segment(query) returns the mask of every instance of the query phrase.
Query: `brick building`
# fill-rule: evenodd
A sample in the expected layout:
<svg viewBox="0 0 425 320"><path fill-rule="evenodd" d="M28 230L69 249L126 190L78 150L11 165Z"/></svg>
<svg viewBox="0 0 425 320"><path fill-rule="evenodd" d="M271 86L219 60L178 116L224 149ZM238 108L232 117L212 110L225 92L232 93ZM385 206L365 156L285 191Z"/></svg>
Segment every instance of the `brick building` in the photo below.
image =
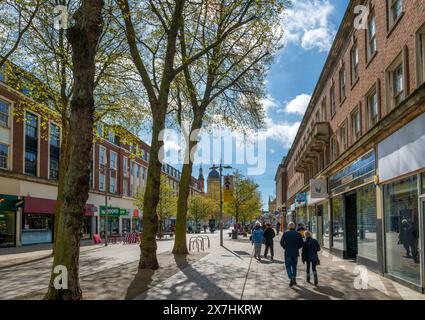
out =
<svg viewBox="0 0 425 320"><path fill-rule="evenodd" d="M286 188L277 182L278 207L287 212L287 217L307 226L325 247L335 254L345 258L355 258L358 262L419 290L425 289L424 231L425 221L425 15L425 2L421 0L352 0L349 4L293 144L277 172L276 182L283 181L287 188L285 197L280 192ZM358 16L355 9L359 4L369 8L369 13L363 20L364 28L355 28ZM284 172L287 178L280 178Z"/></svg>
<svg viewBox="0 0 425 320"><path fill-rule="evenodd" d="M0 247L52 242L55 210L61 141L60 126L52 120L42 121L43 114L25 109L19 116L14 109L21 101L31 101L31 91L26 87L16 91L9 85L6 74L3 69L0 73ZM141 211L136 207L134 197L139 189L143 189L146 183L150 151L149 145L134 136L134 142L131 146L121 142L119 137L105 123L99 123L97 127L98 138L94 141L90 183L90 192L86 207L83 231L83 238L88 239L95 233L103 233L105 228L105 204L108 209L108 235L141 230ZM162 170L167 177L167 181L177 194L181 173L174 167L164 163ZM193 177L191 187L191 193L200 192L198 181Z"/></svg>

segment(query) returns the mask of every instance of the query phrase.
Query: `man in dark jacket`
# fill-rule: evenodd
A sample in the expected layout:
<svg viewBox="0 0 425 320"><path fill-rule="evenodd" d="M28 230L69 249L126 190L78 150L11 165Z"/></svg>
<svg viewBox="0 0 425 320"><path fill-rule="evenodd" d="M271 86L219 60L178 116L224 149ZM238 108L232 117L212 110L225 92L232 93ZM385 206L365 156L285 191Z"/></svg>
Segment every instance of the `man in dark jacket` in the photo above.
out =
<svg viewBox="0 0 425 320"><path fill-rule="evenodd" d="M317 240L312 238L311 232L307 231L305 232L306 240L303 245L302 254L302 261L303 263L307 262L306 270L307 278L307 282L310 283L310 267L312 267L314 278L314 285L317 286L318 284L318 276L316 267L319 262L319 258L317 253L320 251L320 246Z"/></svg>
<svg viewBox="0 0 425 320"><path fill-rule="evenodd" d="M290 279L290 286L296 285L297 267L298 259L299 255L299 251L303 246L303 239L301 235L295 229L295 225L292 221L288 226L289 230L283 233L280 244L283 248L285 252L285 264L289 279Z"/></svg>
<svg viewBox="0 0 425 320"><path fill-rule="evenodd" d="M269 223L267 225L266 223L266 228L264 232L263 236L265 240L265 253L264 255L267 260L267 255L270 248L271 258L271 259L273 262L274 252L273 240L275 236L275 233L273 229Z"/></svg>

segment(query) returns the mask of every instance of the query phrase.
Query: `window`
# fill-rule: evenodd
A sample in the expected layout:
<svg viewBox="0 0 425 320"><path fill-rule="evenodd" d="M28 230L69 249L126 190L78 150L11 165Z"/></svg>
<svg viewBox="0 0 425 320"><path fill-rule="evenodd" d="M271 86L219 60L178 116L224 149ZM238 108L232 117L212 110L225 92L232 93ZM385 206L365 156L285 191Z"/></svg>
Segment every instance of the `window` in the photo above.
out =
<svg viewBox="0 0 425 320"><path fill-rule="evenodd" d="M355 43L351 51L351 76L352 86L358 80L359 76L359 53L357 43Z"/></svg>
<svg viewBox="0 0 425 320"><path fill-rule="evenodd" d="M344 152L348 147L348 141L347 130L347 126L345 122L341 127L339 131L339 137L341 149L341 152Z"/></svg>
<svg viewBox="0 0 425 320"><path fill-rule="evenodd" d="M325 122L327 121L326 106L326 98L324 98L321 105L321 117L320 121Z"/></svg>
<svg viewBox="0 0 425 320"><path fill-rule="evenodd" d="M123 157L123 174L124 176L128 176L128 159L127 157Z"/></svg>
<svg viewBox="0 0 425 320"><path fill-rule="evenodd" d="M115 143L115 133L111 131L108 133L108 141L112 143Z"/></svg>
<svg viewBox="0 0 425 320"><path fill-rule="evenodd" d="M342 251L344 248L344 223L345 225L344 216L344 203L343 196L338 196L332 199L332 217L333 225L332 230L333 240L332 247Z"/></svg>
<svg viewBox="0 0 425 320"><path fill-rule="evenodd" d="M388 16L389 28L391 29L401 16L403 11L403 0L388 0L389 4L388 9L389 9Z"/></svg>
<svg viewBox="0 0 425 320"><path fill-rule="evenodd" d="M417 62L417 70L418 86L419 86L425 82L425 24L417 34L416 36L417 48L416 56Z"/></svg>
<svg viewBox="0 0 425 320"><path fill-rule="evenodd" d="M400 54L391 65L387 70L387 81L388 85L387 87L388 107L388 111L389 111L395 108L404 100L405 96L405 83L404 76L405 78L403 60L402 54Z"/></svg>
<svg viewBox="0 0 425 320"><path fill-rule="evenodd" d="M27 112L25 118L26 116L25 123L25 174L35 176L37 175L37 166L38 144L38 117L35 115Z"/></svg>
<svg viewBox="0 0 425 320"><path fill-rule="evenodd" d="M116 191L116 178L112 176L110 178L110 193L115 193Z"/></svg>
<svg viewBox="0 0 425 320"><path fill-rule="evenodd" d="M6 66L4 63L3 65L0 69L0 81L5 82L6 76Z"/></svg>
<svg viewBox="0 0 425 320"><path fill-rule="evenodd" d="M123 194L127 196L128 194L129 196L128 187L128 179L125 178L123 181Z"/></svg>
<svg viewBox="0 0 425 320"><path fill-rule="evenodd" d="M373 57L377 50L376 26L376 18L373 14L368 22L367 37L367 58L369 62L372 57Z"/></svg>
<svg viewBox="0 0 425 320"><path fill-rule="evenodd" d="M333 161L337 159L338 155L338 147L337 140L335 136L334 135L331 139L330 143L331 153L331 160Z"/></svg>
<svg viewBox="0 0 425 320"><path fill-rule="evenodd" d="M140 176L140 167L141 166L137 165L136 170L136 175L138 179Z"/></svg>
<svg viewBox="0 0 425 320"><path fill-rule="evenodd" d="M0 143L0 169L8 169L8 162L9 154L9 150L8 146L2 143Z"/></svg>
<svg viewBox="0 0 425 320"><path fill-rule="evenodd" d="M344 102L343 101L346 97L346 74L345 67L342 67L339 74L340 92L340 102Z"/></svg>
<svg viewBox="0 0 425 320"><path fill-rule="evenodd" d="M0 126L2 126L8 128L9 126L9 120L10 104L2 100L0 100Z"/></svg>
<svg viewBox="0 0 425 320"><path fill-rule="evenodd" d="M57 180L58 179L59 167L60 135L60 130L58 126L52 123L50 125L50 146L49 173L49 178L53 180Z"/></svg>
<svg viewBox="0 0 425 320"><path fill-rule="evenodd" d="M370 185L356 189L356 200L357 222L357 237L358 255L373 261L377 261L377 226L376 203L376 189L374 184L368 184Z"/></svg>
<svg viewBox="0 0 425 320"><path fill-rule="evenodd" d="M336 110L336 98L335 89L335 85L333 84L330 90L330 100L331 116L333 116L335 114Z"/></svg>
<svg viewBox="0 0 425 320"><path fill-rule="evenodd" d="M117 153L112 151L110 151L110 168L114 169L115 171L117 167Z"/></svg>
<svg viewBox="0 0 425 320"><path fill-rule="evenodd" d="M99 148L99 165L105 165L106 163L106 148L105 148L101 146Z"/></svg>
<svg viewBox="0 0 425 320"><path fill-rule="evenodd" d="M102 123L98 123L97 126L97 132L100 137L103 137L103 125Z"/></svg>
<svg viewBox="0 0 425 320"><path fill-rule="evenodd" d="M356 142L361 136L361 120L360 107L359 107L352 113L351 117L352 129L352 136L353 142Z"/></svg>
<svg viewBox="0 0 425 320"><path fill-rule="evenodd" d="M99 190L101 191L105 191L105 178L104 174L100 174L99 177Z"/></svg>
<svg viewBox="0 0 425 320"><path fill-rule="evenodd" d="M372 128L378 121L379 120L379 116L378 97L376 87L368 94L367 99L367 105L366 109L367 113L367 125L368 129Z"/></svg>

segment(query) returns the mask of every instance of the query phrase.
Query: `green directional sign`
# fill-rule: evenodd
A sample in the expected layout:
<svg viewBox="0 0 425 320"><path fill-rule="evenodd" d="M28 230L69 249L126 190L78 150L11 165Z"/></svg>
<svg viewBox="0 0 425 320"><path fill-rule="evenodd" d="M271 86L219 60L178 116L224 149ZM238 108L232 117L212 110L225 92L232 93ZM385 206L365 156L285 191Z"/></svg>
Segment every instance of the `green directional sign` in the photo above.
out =
<svg viewBox="0 0 425 320"><path fill-rule="evenodd" d="M106 212L105 210L105 206L100 206L100 216L105 216L107 211L108 216L123 216L127 215L127 211L126 209L122 209L118 207L109 207L108 205Z"/></svg>

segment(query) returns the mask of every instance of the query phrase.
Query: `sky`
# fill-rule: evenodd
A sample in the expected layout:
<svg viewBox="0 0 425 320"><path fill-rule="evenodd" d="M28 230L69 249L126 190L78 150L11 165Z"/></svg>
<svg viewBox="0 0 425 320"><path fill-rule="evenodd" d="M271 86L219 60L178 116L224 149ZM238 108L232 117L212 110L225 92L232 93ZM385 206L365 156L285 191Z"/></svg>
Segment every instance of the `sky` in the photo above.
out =
<svg viewBox="0 0 425 320"><path fill-rule="evenodd" d="M286 9L282 22L284 33L284 47L275 57L274 62L269 71L266 83L267 91L267 96L262 102L267 114L265 121L266 127L260 134L252 155L250 163L247 156L244 162L238 161L237 156L243 152L237 148L237 142L226 151L222 151L226 155L231 151L233 155L227 161L223 155L223 163L231 166L250 178L259 185L263 203L263 209L267 210L269 196L275 198L275 183L274 178L278 166L288 151L294 139L323 67L330 48L348 4L349 0L292 0L292 5ZM221 151L214 152L213 147L205 145L202 149L210 149L210 155L201 154L207 159L201 161L206 180L209 169L212 163L219 164ZM165 139L166 150L178 150L178 137L169 137ZM193 176L198 177L200 164L196 164L193 169ZM180 170L179 161L166 161ZM233 133L225 132L223 141L229 141L226 137ZM208 140L202 138L201 145ZM259 166L259 170L253 170L254 166ZM227 170L223 173L231 173L233 170ZM250 153L245 149L245 155Z"/></svg>

